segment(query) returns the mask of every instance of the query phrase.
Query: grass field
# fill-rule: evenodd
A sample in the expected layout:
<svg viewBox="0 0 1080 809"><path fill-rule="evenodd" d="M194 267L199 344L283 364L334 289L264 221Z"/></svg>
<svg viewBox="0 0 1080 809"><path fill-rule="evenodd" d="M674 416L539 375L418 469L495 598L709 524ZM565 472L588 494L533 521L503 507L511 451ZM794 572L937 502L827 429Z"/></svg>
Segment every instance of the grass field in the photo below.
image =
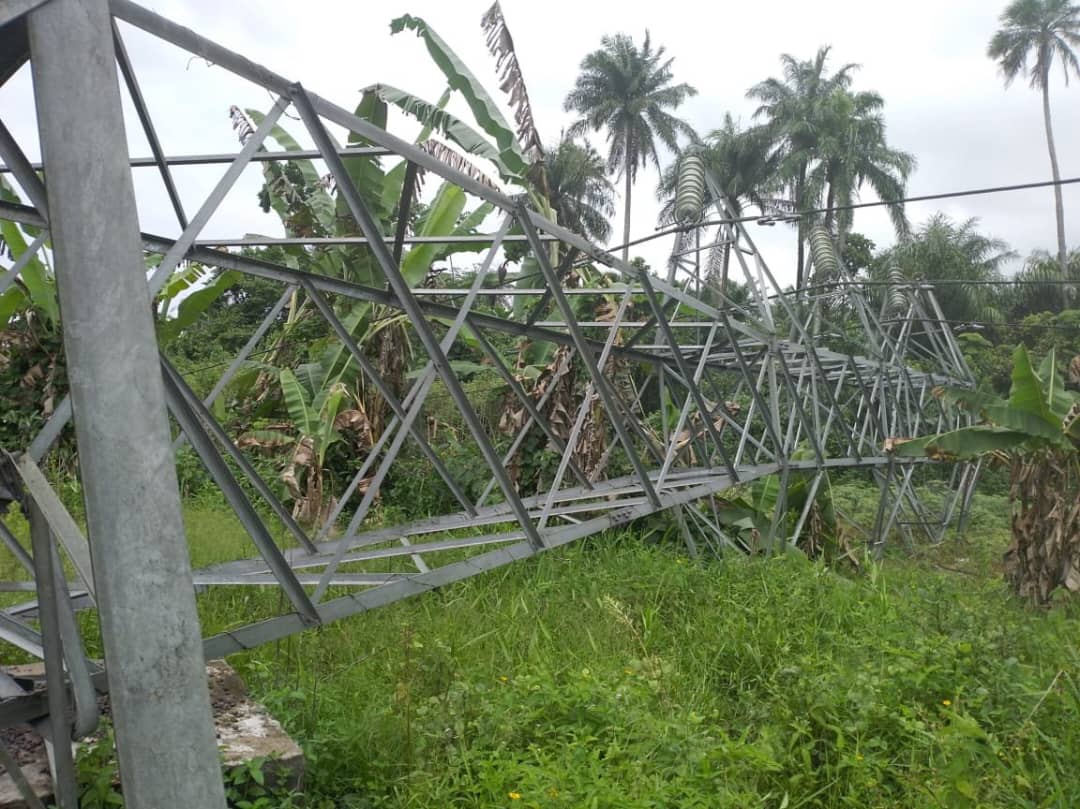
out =
<svg viewBox="0 0 1080 809"><path fill-rule="evenodd" d="M597 807L1080 807L1080 610L1072 603L1037 613L1011 600L994 567L1007 540L1007 502L980 496L969 538L914 555L891 556L879 565L834 572L799 557L692 562L674 547L644 545L633 534L607 535L408 601L273 644L232 659L252 690L303 744L310 766L300 795L269 794L249 807ZM221 509L192 506L187 513L190 536L200 561L229 557L244 538ZM225 591L201 598L207 631L275 606L278 594Z"/></svg>

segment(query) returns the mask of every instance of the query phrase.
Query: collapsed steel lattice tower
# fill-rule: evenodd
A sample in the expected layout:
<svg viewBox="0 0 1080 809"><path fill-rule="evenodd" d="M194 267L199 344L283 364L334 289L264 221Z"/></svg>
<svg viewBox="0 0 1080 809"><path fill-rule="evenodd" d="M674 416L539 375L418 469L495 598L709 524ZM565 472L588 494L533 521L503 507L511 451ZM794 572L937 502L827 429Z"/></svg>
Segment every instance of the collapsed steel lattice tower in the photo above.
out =
<svg viewBox="0 0 1080 809"><path fill-rule="evenodd" d="M53 743L84 734L96 724L95 691L111 687L125 792L131 807L222 804L201 657L221 657L448 584L659 512L669 512L691 552L777 550L798 540L827 471L860 467L876 477L882 493L871 541L877 549L894 528L939 542L952 519L965 510L978 469L958 466L941 510L932 514L912 485L917 463L884 452L885 441L957 427L932 393L939 384L971 385L971 376L929 288L893 287L882 304L872 306L855 279L831 274L798 294L782 292L745 228L706 175L711 220L682 228L665 278L637 270L511 198L295 83L126 0L9 0L0 10L0 84L31 60L43 158L39 168L0 122L0 158L31 204L0 202L0 217L38 235L0 274L0 293L12 284L37 250L52 250L60 294L72 395L57 407L42 431L7 457L33 531L32 555L0 520L0 539L29 576L5 588L34 591L35 600L0 610L0 638L47 662L48 690L26 691L9 677L1 677L0 726L32 721ZM328 524L352 510L348 526L337 536L305 530L212 412L214 401L257 349L292 295L309 300L393 414L365 454ZM347 240L370 251L385 283L364 286L199 242L201 230L251 162L295 159L296 153L267 151L264 141L288 107L297 113L361 235ZM174 158L164 155L117 20L188 51L274 94L276 103L235 155ZM394 155L494 206L496 224L489 235L427 239L487 247L469 287L409 284L401 260L426 238L384 232L348 171L351 158ZM157 348L149 302L185 260L278 282L283 294L207 399L201 400ZM171 449L188 441L251 537L252 556L189 572ZM426 361L403 397L395 394L344 324L340 306L354 300L405 312ZM409 442L421 452L461 508L402 525L370 527L369 510ZM553 424L546 391L526 391L508 359L492 343L499 336L555 346L563 368L576 366L587 383L567 424ZM287 610L200 640L193 588L280 587ZM523 414L509 442L481 416L450 361L451 351L468 336ZM451 400L491 481L476 498L431 444L424 410L436 389ZM770 476L779 480L776 519L752 549L725 526L716 494ZM74 414L89 529L88 541L38 467ZM139 232L131 165L156 167L181 228L176 240ZM541 494L522 495L507 468L528 437L538 435L560 456L556 472ZM176 163L229 163L217 184L190 219L172 177ZM601 424L605 457L619 457L623 474L596 480L579 463L585 423ZM108 677L83 655L73 611L95 605L101 614ZM528 287L497 282L496 260L511 242L529 251L541 277ZM116 65L153 155L133 159L126 149ZM808 475L811 493L791 531L781 518L790 479ZM702 239L749 291L737 304L701 256ZM54 744L58 798L73 807L70 750ZM522 300L518 315L496 315L477 306L490 297ZM341 149L327 124L360 136L372 146ZM618 367L637 369L634 385L615 384ZM604 269L601 274L576 276L581 264ZM77 580L65 581L61 559L69 560ZM142 253L161 258L147 275Z"/></svg>

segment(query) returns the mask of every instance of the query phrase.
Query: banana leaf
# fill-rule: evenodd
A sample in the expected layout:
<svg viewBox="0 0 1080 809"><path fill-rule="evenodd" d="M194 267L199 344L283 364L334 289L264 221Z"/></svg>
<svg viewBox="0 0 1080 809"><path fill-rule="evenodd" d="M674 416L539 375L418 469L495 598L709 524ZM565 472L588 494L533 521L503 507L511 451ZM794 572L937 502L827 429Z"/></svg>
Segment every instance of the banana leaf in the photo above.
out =
<svg viewBox="0 0 1080 809"><path fill-rule="evenodd" d="M20 277L28 296L29 303L45 316L50 325L58 325L60 313L55 282L42 262L36 256L29 260L20 273ZM0 221L0 234L12 258L18 258L28 249L28 245L19 226L10 221ZM0 298L0 323L5 324L14 312L23 304L25 297L16 285L9 289Z"/></svg>
<svg viewBox="0 0 1080 809"><path fill-rule="evenodd" d="M404 15L391 22L391 33L396 34L408 29L423 39L430 55L446 77L450 87L461 93L481 128L495 141L502 159L514 177L524 178L528 171L529 163L512 127L504 117L494 101L477 78L447 44L423 19L409 15Z"/></svg>
<svg viewBox="0 0 1080 809"><path fill-rule="evenodd" d="M896 449L896 455L902 457L919 457L926 456L943 459L961 459L974 458L997 450L1010 451L1024 448L1031 438L1030 434L1016 430L990 425L976 425L937 435L918 438L900 444Z"/></svg>
<svg viewBox="0 0 1080 809"><path fill-rule="evenodd" d="M176 338L182 331L193 323L228 289L243 279L243 274L237 271L226 271L218 274L213 282L188 295L178 306L176 316L164 322L159 328L159 339L166 343Z"/></svg>
<svg viewBox="0 0 1080 809"><path fill-rule="evenodd" d="M384 84L377 84L367 89L387 102L393 104L431 129L437 130L467 153L489 160L494 163L503 179L512 182L521 182L528 167L511 159L507 160L505 154L482 135L459 118L435 105L406 91Z"/></svg>

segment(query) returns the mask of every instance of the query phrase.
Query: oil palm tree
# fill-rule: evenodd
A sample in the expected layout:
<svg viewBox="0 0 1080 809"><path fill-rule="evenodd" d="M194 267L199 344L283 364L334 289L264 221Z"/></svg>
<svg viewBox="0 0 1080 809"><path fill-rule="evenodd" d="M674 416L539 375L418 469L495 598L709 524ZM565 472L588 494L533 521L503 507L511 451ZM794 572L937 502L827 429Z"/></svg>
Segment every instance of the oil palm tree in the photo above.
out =
<svg viewBox="0 0 1080 809"><path fill-rule="evenodd" d="M570 130L571 135L606 129L608 144L607 169L625 178L625 202L623 240L623 261L628 260L632 187L639 167L647 166L650 162L660 171L657 143L677 152L679 135L694 139L696 135L689 124L672 114L686 99L696 94L697 90L687 83L674 84L671 68L673 58L664 59L665 47L654 48L647 32L640 48L625 34L602 37L601 48L584 57L575 85L564 101L564 109L581 114Z"/></svg>
<svg viewBox="0 0 1080 809"><path fill-rule="evenodd" d="M1015 277L1013 289L1006 294L1010 312L1010 319L1019 320L1029 315L1044 312L1057 313L1080 305L1080 250L1073 250L1068 256L1067 271L1063 274L1058 259L1043 251L1036 251L1027 259L1023 268Z"/></svg>
<svg viewBox="0 0 1080 809"><path fill-rule="evenodd" d="M984 282L1002 280L1002 270L1006 262L1015 256L1006 242L979 232L977 218L956 223L942 212L932 216L907 239L877 257L870 269L870 278L880 281L946 281L951 282L935 290L946 320L953 324L972 322L992 323L1004 320L994 287Z"/></svg>
<svg viewBox="0 0 1080 809"><path fill-rule="evenodd" d="M608 177L604 159L590 144L577 142L573 137L564 134L559 143L546 149L545 167L550 203L557 215L559 223L597 242L605 242L610 237L612 229L610 218L614 213L614 189Z"/></svg>
<svg viewBox="0 0 1080 809"><path fill-rule="evenodd" d="M771 77L751 87L746 96L760 103L753 116L761 120L765 132L774 145L774 157L778 165L776 187L791 194L791 203L795 210L803 210L814 205L809 193L810 170L815 160L819 159L822 134L826 129L826 118L833 112L828 107L837 92L847 91L852 81L852 74L859 66L855 64L846 64L830 75L825 70L831 47L826 46L819 49L814 59L802 61L787 53L781 56L783 78ZM810 229L800 218L797 222L798 234L798 262L795 287L801 288L803 284L805 240Z"/></svg>
<svg viewBox="0 0 1080 809"><path fill-rule="evenodd" d="M1062 194L1059 183L1060 175L1053 133L1049 95L1050 72L1055 59L1061 60L1066 86L1071 73L1080 76L1080 63L1073 48L1080 46L1080 6L1067 0L1014 0L1001 15L1002 28L995 33L988 48L988 55L998 62L1007 87L1021 74L1027 74L1032 88L1041 90L1046 137L1054 182L1058 248L1058 261L1062 273L1067 273L1067 255Z"/></svg>

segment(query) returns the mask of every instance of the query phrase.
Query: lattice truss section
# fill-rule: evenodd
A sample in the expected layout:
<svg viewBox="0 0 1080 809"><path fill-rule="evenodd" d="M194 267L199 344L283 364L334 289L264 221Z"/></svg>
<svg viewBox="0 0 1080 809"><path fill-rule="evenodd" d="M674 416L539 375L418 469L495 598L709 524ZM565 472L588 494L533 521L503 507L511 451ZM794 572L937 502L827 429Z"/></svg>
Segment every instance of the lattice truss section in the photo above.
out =
<svg viewBox="0 0 1080 809"><path fill-rule="evenodd" d="M220 657L388 603L665 511L692 553L777 551L804 532L815 493L831 469L864 468L877 479L882 497L871 537L921 533L934 542L966 507L977 470L959 465L938 510L921 503L915 488L917 462L895 458L883 449L887 439L912 437L960 426L933 393L939 385L971 385L971 376L929 288L897 287L872 302L852 278L823 278L799 295L781 289L751 237L707 177L710 222L679 233L664 277L637 270L498 189L488 186L329 100L127 0L113 0L116 56L129 101L153 154L130 161L157 171L180 227L177 239L142 233L149 295L155 296L186 261L276 282L282 296L206 398L200 398L162 352L160 362L176 449L189 443L250 536L250 553L195 572L196 587L276 587L284 594L283 609L206 638L205 656ZM357 453L352 478L321 529L308 529L257 470L257 453L215 419L215 406L231 381L262 351L283 308L298 300L319 314L353 362L359 379L385 403L386 419L366 450ZM93 667L82 659L72 609L94 605L95 591L88 542L39 469L73 413L66 399L25 447L9 447L16 480L37 519L32 556L0 522L0 538L27 575L4 589L33 591L34 600L0 610L0 638L41 657L50 630L67 660L78 710L91 712ZM336 189L338 213L354 226L349 255L374 269L367 283L314 273L199 240L203 230L246 167L308 158ZM145 97L120 36L130 25L270 92L274 102L234 155L174 158L163 154L151 110L171 100ZM454 185L489 210L480 235L438 237L384 232L361 179L368 162L400 163ZM0 124L0 156L26 201L0 203L0 217L35 234L26 251L0 270L0 292L13 284L35 253L50 250L46 186L24 147ZM456 503L455 510L396 526L372 521L373 510L405 452L419 453ZM421 361L402 392L385 380L353 331L358 303L406 316ZM768 478L778 481L776 515L794 479L806 480L811 493L794 526L779 519L752 542L730 531L718 494ZM490 476L485 486L460 480L460 468L434 448L429 418L434 395L452 402L465 429L462 444ZM404 269L412 253L433 244L451 249L482 248L476 271L464 286L445 274L410 280ZM477 352L504 390L506 418L482 418L481 404L454 361L464 347ZM37 4L24 0L0 15L0 81L9 78L30 55L20 11ZM190 163L224 165L216 186L196 207L178 193L173 172ZM522 491L516 469L522 455L539 447L559 458L539 492ZM287 111L315 148L300 154L273 150L267 139ZM508 283L501 268L510 247L536 272ZM526 349L546 358L537 378L524 376L519 360ZM6 722L44 712L41 697L7 710ZM76 574L72 582L59 575L61 554ZM743 293L733 301L725 277L739 281ZM311 239L304 248L315 254L329 241ZM351 138L345 147L332 134L344 130ZM405 215L409 198L394 201Z"/></svg>

